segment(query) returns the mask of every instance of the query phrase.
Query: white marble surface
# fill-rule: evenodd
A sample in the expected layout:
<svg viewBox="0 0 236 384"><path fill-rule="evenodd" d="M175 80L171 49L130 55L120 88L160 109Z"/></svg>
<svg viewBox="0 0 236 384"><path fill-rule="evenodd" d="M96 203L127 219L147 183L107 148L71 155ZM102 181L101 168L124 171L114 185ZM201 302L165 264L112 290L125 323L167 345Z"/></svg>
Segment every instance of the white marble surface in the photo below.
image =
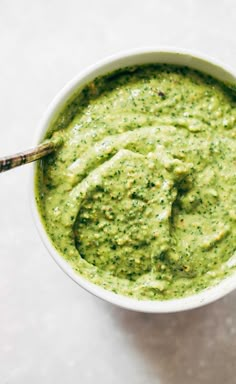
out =
<svg viewBox="0 0 236 384"><path fill-rule="evenodd" d="M203 383L232 384L236 382L236 292L207 307L189 312L172 315L144 315L119 309L100 301L81 289L59 270L42 245L32 221L28 199L29 165L0 176L0 384L47 384L51 383L116 384L124 383L135 384L199 384ZM231 65L236 66L236 5L234 0L99 0L43 0L39 1L21 0L0 0L0 154L7 154L31 145L39 119L50 101L60 88L79 71L96 60L122 49L147 45L174 45L197 50L213 55Z"/></svg>

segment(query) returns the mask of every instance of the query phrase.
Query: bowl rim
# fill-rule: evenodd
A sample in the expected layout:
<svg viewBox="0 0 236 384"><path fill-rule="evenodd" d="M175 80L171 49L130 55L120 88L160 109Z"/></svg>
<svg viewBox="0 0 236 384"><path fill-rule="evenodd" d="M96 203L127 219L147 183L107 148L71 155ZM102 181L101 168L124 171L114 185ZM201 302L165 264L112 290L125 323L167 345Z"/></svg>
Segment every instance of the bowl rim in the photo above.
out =
<svg viewBox="0 0 236 384"><path fill-rule="evenodd" d="M232 291L236 288L236 278L234 273L220 281L218 284L190 296L162 301L158 300L139 300L109 291L91 282L72 269L70 265L56 249L51 241L42 221L37 205L35 191L35 178L36 164L31 165L30 180L30 202L33 219L42 241L57 264L67 275L81 287L99 298L123 308L135 311L150 313L173 313L197 308L215 301L221 298ZM91 74L120 62L122 60L126 61L130 58L152 55L169 55L175 57L182 57L198 61L207 66L214 67L227 75L232 82L236 83L236 73L228 66L213 58L191 50L173 47L145 47L121 51L115 54L110 55L81 71L59 91L49 105L39 123L34 142L37 145L43 137L47 129L53 118L64 103L72 96L74 91L85 85L90 79L86 80ZM110 71L105 69L104 74ZM95 74L92 78L100 75ZM194 67L190 63L189 67Z"/></svg>

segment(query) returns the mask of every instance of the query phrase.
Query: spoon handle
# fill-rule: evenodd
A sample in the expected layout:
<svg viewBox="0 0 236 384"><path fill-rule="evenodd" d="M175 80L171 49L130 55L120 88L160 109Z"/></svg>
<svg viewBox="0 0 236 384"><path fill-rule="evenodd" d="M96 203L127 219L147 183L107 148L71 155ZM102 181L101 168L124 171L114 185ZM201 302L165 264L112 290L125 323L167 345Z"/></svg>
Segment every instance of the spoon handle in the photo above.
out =
<svg viewBox="0 0 236 384"><path fill-rule="evenodd" d="M41 158L53 152L54 151L56 146L54 142L52 142L48 141L39 145L36 147L13 155L7 156L0 158L0 172L3 172L19 166L28 163L32 162Z"/></svg>

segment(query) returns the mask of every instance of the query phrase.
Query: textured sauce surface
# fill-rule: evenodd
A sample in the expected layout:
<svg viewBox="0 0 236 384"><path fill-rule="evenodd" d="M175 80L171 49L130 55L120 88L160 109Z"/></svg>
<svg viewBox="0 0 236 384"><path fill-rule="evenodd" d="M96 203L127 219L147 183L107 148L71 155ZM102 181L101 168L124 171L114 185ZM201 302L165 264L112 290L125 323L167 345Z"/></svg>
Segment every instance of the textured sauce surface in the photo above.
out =
<svg viewBox="0 0 236 384"><path fill-rule="evenodd" d="M97 79L72 98L49 129L46 138L62 136L63 143L56 153L45 158L39 163L36 178L36 198L44 225L55 247L77 272L92 282L112 291L140 299L162 300L190 295L215 284L236 269L236 200L235 196L236 174L236 97L233 91L213 78L188 68L163 65L148 65L123 70Z"/></svg>

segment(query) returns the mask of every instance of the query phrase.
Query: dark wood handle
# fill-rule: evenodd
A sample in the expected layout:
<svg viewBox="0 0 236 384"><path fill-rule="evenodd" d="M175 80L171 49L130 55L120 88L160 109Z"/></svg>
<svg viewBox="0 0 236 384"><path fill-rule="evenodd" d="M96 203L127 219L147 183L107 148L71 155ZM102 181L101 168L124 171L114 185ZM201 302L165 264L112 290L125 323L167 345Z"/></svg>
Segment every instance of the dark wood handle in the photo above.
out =
<svg viewBox="0 0 236 384"><path fill-rule="evenodd" d="M0 172L3 172L19 166L28 163L32 162L41 158L53 152L54 151L56 146L54 142L45 142L36 147L13 155L7 156L0 158Z"/></svg>

